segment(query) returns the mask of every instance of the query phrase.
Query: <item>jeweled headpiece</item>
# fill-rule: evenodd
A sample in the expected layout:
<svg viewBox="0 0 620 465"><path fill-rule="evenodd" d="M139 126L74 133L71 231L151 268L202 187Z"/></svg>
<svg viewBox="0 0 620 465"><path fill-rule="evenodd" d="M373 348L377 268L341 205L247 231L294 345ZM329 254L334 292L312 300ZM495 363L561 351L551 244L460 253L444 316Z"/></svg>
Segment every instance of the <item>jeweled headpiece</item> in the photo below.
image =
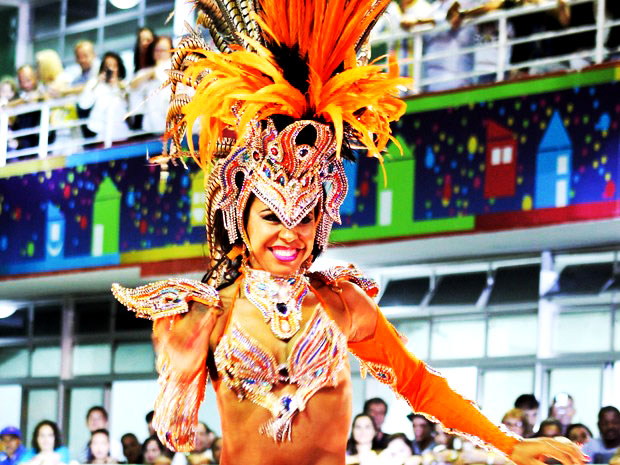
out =
<svg viewBox="0 0 620 465"><path fill-rule="evenodd" d="M368 63L368 33L391 0L194 0L198 13L198 23L208 29L218 51L210 50L198 32L192 30L180 43L172 59L173 67L169 74L173 91L166 134L174 142L170 157L182 156L181 139L187 130L189 152L201 167L210 173L206 185L207 234L212 257L217 261L224 253L212 232L217 212L221 210L230 243L244 235L243 212L249 196L253 194L267 204L287 227L293 227L319 204L320 211L317 242L320 249L325 246L333 221L339 222L339 208L346 194L347 186L341 159L342 146L353 142L377 158L391 139L390 123L404 114L405 104L397 96L405 80L398 77L398 67L391 61L387 73L383 67ZM190 131L199 118L201 124L199 150L195 150ZM176 94L180 83L194 90L193 96ZM283 128L274 123L284 117L292 121Z"/></svg>

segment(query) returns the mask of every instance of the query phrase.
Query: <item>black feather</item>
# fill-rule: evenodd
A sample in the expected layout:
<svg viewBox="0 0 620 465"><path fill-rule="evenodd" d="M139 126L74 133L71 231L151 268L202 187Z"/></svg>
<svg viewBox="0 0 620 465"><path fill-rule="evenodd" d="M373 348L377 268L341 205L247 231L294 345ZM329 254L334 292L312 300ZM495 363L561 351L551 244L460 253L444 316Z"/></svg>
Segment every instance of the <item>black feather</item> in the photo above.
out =
<svg viewBox="0 0 620 465"><path fill-rule="evenodd" d="M291 85L299 90L303 94L307 93L309 86L309 69L307 56L303 58L299 51L299 47L296 43L293 47L288 47L282 44L279 45L270 41L265 45L273 55L276 62L283 72L284 77Z"/></svg>

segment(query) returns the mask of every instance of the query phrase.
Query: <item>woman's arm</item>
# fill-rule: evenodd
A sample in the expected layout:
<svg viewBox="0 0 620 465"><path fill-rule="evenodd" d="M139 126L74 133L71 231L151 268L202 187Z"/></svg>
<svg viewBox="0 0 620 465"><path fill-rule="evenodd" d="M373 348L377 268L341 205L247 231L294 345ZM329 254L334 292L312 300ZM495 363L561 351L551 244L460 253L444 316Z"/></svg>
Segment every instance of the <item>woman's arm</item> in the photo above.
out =
<svg viewBox="0 0 620 465"><path fill-rule="evenodd" d="M355 285L342 286L343 291L342 295L346 305L352 312L354 330L348 344L350 351L360 359L363 370L369 371L380 381L388 385L407 400L414 412L422 413L436 422L441 422L446 428L471 440L475 443L491 445L507 455L519 465L543 464L538 459L542 456L555 458L568 465L583 463L583 456L575 446L565 444L552 440L524 440L501 430L484 416L471 401L467 400L451 389L443 377L407 351L399 334L378 309L373 301Z"/></svg>

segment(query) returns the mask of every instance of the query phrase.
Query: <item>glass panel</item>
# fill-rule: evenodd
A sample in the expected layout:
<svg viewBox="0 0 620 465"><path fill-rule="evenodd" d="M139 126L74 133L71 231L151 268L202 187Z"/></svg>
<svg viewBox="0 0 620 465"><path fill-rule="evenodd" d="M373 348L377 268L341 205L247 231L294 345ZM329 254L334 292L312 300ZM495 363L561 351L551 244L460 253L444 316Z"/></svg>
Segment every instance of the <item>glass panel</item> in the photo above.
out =
<svg viewBox="0 0 620 465"><path fill-rule="evenodd" d="M34 307L33 336L61 336L62 318L62 307L59 305L53 305L49 306Z"/></svg>
<svg viewBox="0 0 620 465"><path fill-rule="evenodd" d="M612 396L610 404L616 406L620 405L620 361L616 361L613 368L612 389Z"/></svg>
<svg viewBox="0 0 620 465"><path fill-rule="evenodd" d="M33 9L33 33L36 35L44 33L59 31L60 26L60 19L61 1L52 1L54 2L44 4Z"/></svg>
<svg viewBox="0 0 620 465"><path fill-rule="evenodd" d="M115 331L151 331L153 322L143 318L137 318L135 312L130 311L124 306L117 302L115 302Z"/></svg>
<svg viewBox="0 0 620 465"><path fill-rule="evenodd" d="M408 350L418 358L423 360L428 359L428 346L430 334L430 322L419 320L417 321L409 321L396 324L397 330L408 339L406 346Z"/></svg>
<svg viewBox="0 0 620 465"><path fill-rule="evenodd" d="M110 433L113 438L119 438L124 434L129 431L133 432L139 438L148 437L148 431L144 419L146 414L152 409L159 391L158 381L154 380L124 381L113 382L111 390L111 409L109 413L110 421ZM215 404L208 404L211 410L215 410ZM128 416L127 412L135 412ZM210 427L212 423L208 423Z"/></svg>
<svg viewBox="0 0 620 465"><path fill-rule="evenodd" d="M485 336L485 327L484 320L478 320L439 321L433 322L431 338L431 359L445 359L476 358L484 356Z"/></svg>
<svg viewBox="0 0 620 465"><path fill-rule="evenodd" d="M75 346L73 351L72 366L73 374L77 376L82 375L105 374L110 373L111 349L109 344L94 344L90 345L79 345Z"/></svg>
<svg viewBox="0 0 620 465"><path fill-rule="evenodd" d="M451 388L466 398L475 401L477 396L477 367L473 366L465 367L443 368L439 370L442 376L446 378Z"/></svg>
<svg viewBox="0 0 620 465"><path fill-rule="evenodd" d="M616 352L620 352L620 307L618 307L615 312L614 335L614 349ZM619 384L618 389L620 392L620 386Z"/></svg>
<svg viewBox="0 0 620 465"><path fill-rule="evenodd" d="M123 343L117 345L114 356L114 373L147 373L155 371L155 356L152 345L149 341L148 343Z"/></svg>
<svg viewBox="0 0 620 465"><path fill-rule="evenodd" d="M33 46L34 54L42 50L48 49L59 50L60 42L59 38L50 38L52 39L35 40Z"/></svg>
<svg viewBox="0 0 620 465"><path fill-rule="evenodd" d="M109 332L111 317L111 310L110 301L106 299L101 301L76 302L75 307L75 334L84 334L105 333Z"/></svg>
<svg viewBox="0 0 620 465"><path fill-rule="evenodd" d="M0 319L0 337L26 337L28 334L28 309L24 308L16 310L12 315Z"/></svg>
<svg viewBox="0 0 620 465"><path fill-rule="evenodd" d="M57 420L58 394L56 389L33 389L28 392L27 423L27 431L23 437L30 438L36 424L45 419L55 421Z"/></svg>
<svg viewBox="0 0 620 465"><path fill-rule="evenodd" d="M69 433L65 436L70 448L71 457L80 460L85 460L81 456L90 437L90 433L86 426L86 416L88 411L92 406L103 405L104 399L104 389L99 387L93 388L88 387L86 388L72 388L69 395Z"/></svg>
<svg viewBox="0 0 620 465"><path fill-rule="evenodd" d="M488 306L526 302L537 302L539 295L539 289L540 269L540 265L525 265L527 266L503 267L497 269L491 293L488 302Z"/></svg>
<svg viewBox="0 0 620 465"><path fill-rule="evenodd" d="M108 26L104 30L104 42L106 51L112 50L122 55L122 51L133 51L135 40L136 32L138 28L138 23L136 19L131 21L125 22Z"/></svg>
<svg viewBox="0 0 620 465"><path fill-rule="evenodd" d="M0 351L0 378L17 378L26 377L28 374L28 350L24 348L2 348Z"/></svg>
<svg viewBox="0 0 620 465"><path fill-rule="evenodd" d="M145 25L155 31L156 34L160 36L165 35L173 36L173 21L169 21L166 25L165 23L169 15L168 10L163 12L147 16L145 20Z"/></svg>
<svg viewBox="0 0 620 465"><path fill-rule="evenodd" d="M95 1L71 0L67 0L67 9L66 24L68 26L87 20L97 18L98 6L99 2Z"/></svg>
<svg viewBox="0 0 620 465"><path fill-rule="evenodd" d="M12 425L19 426L21 417L22 389L20 385L0 385L0 398L3 402L0 402L0 416L3 425Z"/></svg>
<svg viewBox="0 0 620 465"><path fill-rule="evenodd" d="M494 317L489 319L489 326L487 352L488 356L507 356L536 354L537 342L537 315L520 315L518 316L512 316ZM519 331L514 330L519 327Z"/></svg>
<svg viewBox="0 0 620 465"><path fill-rule="evenodd" d="M550 375L549 400L549 405L551 405L553 397L560 392L566 392L572 396L574 400L574 407L576 412L572 420L573 423L583 423L587 425L596 425L598 412L601 406L601 386L602 370L598 367L582 367L578 368L572 368L552 369Z"/></svg>
<svg viewBox="0 0 620 465"><path fill-rule="evenodd" d="M440 277L437 287L429 303L430 306L441 305L475 305L479 298L487 283L487 274L482 272L477 273L468 273L448 275Z"/></svg>
<svg viewBox="0 0 620 465"><path fill-rule="evenodd" d="M413 305L420 305L423 299L429 291L430 287L430 278L425 277L416 278L393 280L389 281L379 302L379 307Z"/></svg>
<svg viewBox="0 0 620 465"><path fill-rule="evenodd" d="M514 404L514 402L519 395L533 392L534 386L534 373L532 369L519 369L521 370L489 371L483 372L482 377L483 389L480 403L483 413L490 418L490 420L499 425L503 416Z"/></svg>
<svg viewBox="0 0 620 465"><path fill-rule="evenodd" d="M34 348L31 358L31 376L36 377L55 377L60 376L61 364L61 351L60 347L38 347Z"/></svg>
<svg viewBox="0 0 620 465"><path fill-rule="evenodd" d="M599 312L590 312L560 313L555 320L553 331L553 350L557 353L571 353L588 352L607 351L611 349L611 336L610 332L611 320L611 311L601 311Z"/></svg>

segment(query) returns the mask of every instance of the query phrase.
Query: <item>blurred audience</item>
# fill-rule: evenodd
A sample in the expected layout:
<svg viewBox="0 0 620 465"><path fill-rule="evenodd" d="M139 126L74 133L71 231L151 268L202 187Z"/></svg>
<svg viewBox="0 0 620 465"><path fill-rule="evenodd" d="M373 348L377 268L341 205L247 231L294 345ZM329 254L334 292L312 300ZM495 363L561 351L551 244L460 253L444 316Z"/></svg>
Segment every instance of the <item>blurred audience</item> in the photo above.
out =
<svg viewBox="0 0 620 465"><path fill-rule="evenodd" d="M571 395L565 392L562 392L555 395L549 410L549 417L559 420L562 428L562 435L565 435L568 427L571 423L576 411L573 398Z"/></svg>
<svg viewBox="0 0 620 465"><path fill-rule="evenodd" d="M147 425L149 436L152 436L156 434L155 430L153 427L152 423L154 415L154 411L152 410L147 413L145 417L145 421Z"/></svg>
<svg viewBox="0 0 620 465"><path fill-rule="evenodd" d="M579 423L575 423L568 426L566 433L566 437L573 442L582 445L586 443L592 439L593 435L591 431L588 427L583 424Z"/></svg>
<svg viewBox="0 0 620 465"><path fill-rule="evenodd" d="M540 403L533 394L522 394L515 400L514 407L520 409L525 413L527 420L527 427L524 432L524 437L532 437L534 433L534 428L537 422Z"/></svg>
<svg viewBox="0 0 620 465"><path fill-rule="evenodd" d="M149 46L148 51L155 65L139 70L130 83L130 107L136 118L134 129L141 129L149 133L164 134L167 113L170 100L171 92L169 87L161 88L168 79L167 71L171 66L170 61L173 45L170 36L160 36Z"/></svg>
<svg viewBox="0 0 620 465"><path fill-rule="evenodd" d="M8 104L17 98L18 89L15 80L9 76L4 76L0 81L0 106L4 106Z"/></svg>
<svg viewBox="0 0 620 465"><path fill-rule="evenodd" d="M17 69L17 77L19 85L19 89L18 98L12 101L12 105L16 105L35 102L41 99L42 93L39 86L38 79L35 69L30 65L24 65ZM38 127L40 123L41 111L34 111L18 114L11 128L15 131L31 128ZM17 142L16 149L24 149L38 146L39 140L39 134L32 134L16 138Z"/></svg>
<svg viewBox="0 0 620 465"><path fill-rule="evenodd" d="M211 449L212 453L212 458L213 456L211 463L215 465L219 465L221 458L221 457L223 438L219 437L217 437L213 442Z"/></svg>
<svg viewBox="0 0 620 465"><path fill-rule="evenodd" d="M422 455L427 452L431 452L436 445L433 434L434 430L434 424L424 416L420 414L410 414L407 416L412 422L414 437L412 444L413 453L417 455Z"/></svg>
<svg viewBox="0 0 620 465"><path fill-rule="evenodd" d="M155 39L155 33L149 27L141 27L136 34L136 40L134 48L134 73L136 73L140 70L154 65L152 54L148 54L148 49Z"/></svg>
<svg viewBox="0 0 620 465"><path fill-rule="evenodd" d="M196 429L196 434L195 449L187 455L177 452L172 459L172 465L204 465L209 463L213 459L212 454L211 447L215 439L215 433L203 422L199 422Z"/></svg>
<svg viewBox="0 0 620 465"><path fill-rule="evenodd" d="M87 83L78 101L78 106L83 109L91 109L87 124L87 128L99 137L110 136L112 140L118 140L127 139L131 134L125 119L128 110L126 86L124 82L126 75L126 70L120 56L114 52L106 52L103 57L98 76Z"/></svg>
<svg viewBox="0 0 620 465"><path fill-rule="evenodd" d="M86 417L86 424L88 429L91 433L91 438L78 457L78 461L81 463L85 463L94 457L91 449L92 435L96 432L104 432L106 437L106 442L108 443L109 451L115 462L104 462L109 463L122 462L124 459L122 444L117 440L111 439L108 432L108 415L106 409L101 406L93 406L88 411ZM99 445L103 442L103 438L99 437L97 439L97 444Z"/></svg>
<svg viewBox="0 0 620 465"><path fill-rule="evenodd" d="M99 429L92 432L90 441L89 442L90 458L86 463L97 464L113 464L119 461L110 455L110 439L108 429Z"/></svg>
<svg viewBox="0 0 620 465"><path fill-rule="evenodd" d="M141 462L127 462L130 463L143 463L149 465L153 465L157 464L162 465L165 463L172 463L166 453L166 449L160 441L158 437L154 435L152 435L144 441L141 447Z"/></svg>
<svg viewBox="0 0 620 465"><path fill-rule="evenodd" d="M592 462L597 464L608 463L620 447L620 412L616 407L610 406L605 406L599 410L597 427L598 426L600 437L591 439L583 447L583 452L591 458Z"/></svg>
<svg viewBox="0 0 620 465"><path fill-rule="evenodd" d="M385 448L379 455L379 463L382 465L403 465L413 456L413 452L410 441L404 433L395 433L389 437Z"/></svg>
<svg viewBox="0 0 620 465"><path fill-rule="evenodd" d="M517 408L513 408L505 413L501 421L504 426L510 431L518 435L523 437L525 432L529 429L528 427L527 414L522 410Z"/></svg>
<svg viewBox="0 0 620 465"><path fill-rule="evenodd" d="M61 432L57 424L48 420L43 420L35 426L32 439L32 447L26 451L19 461L30 465L50 465L69 464L70 460L69 449L63 445Z"/></svg>
<svg viewBox="0 0 620 465"><path fill-rule="evenodd" d="M127 463L130 464L138 464L143 463L143 449L135 434L131 433L125 433L121 438L121 442L123 449L123 453Z"/></svg>
<svg viewBox="0 0 620 465"><path fill-rule="evenodd" d="M378 430L372 417L364 413L356 415L352 423L351 434L347 442L346 455L346 464L354 465L374 465L379 463L378 455L372 448L373 441L378 431Z"/></svg>
<svg viewBox="0 0 620 465"><path fill-rule="evenodd" d="M562 425L558 419L550 417L542 421L537 432L536 431L535 437L551 437L562 436Z"/></svg>
<svg viewBox="0 0 620 465"><path fill-rule="evenodd" d="M363 409L363 413L373 418L377 431L374 439L372 448L375 450L380 450L385 449L390 438L389 435L382 432L382 428L388 409L387 403L381 398L376 397L367 400L364 405Z"/></svg>
<svg viewBox="0 0 620 465"><path fill-rule="evenodd" d="M10 426L6 426L0 432L0 440L4 446L4 450L0 454L0 465L15 465L20 462L21 458L26 453L26 448L22 443L21 438L22 440L21 432L18 427Z"/></svg>
<svg viewBox="0 0 620 465"><path fill-rule="evenodd" d="M78 86L85 85L88 81L96 76L99 65L98 60L96 56L94 44L90 41L86 40L81 40L74 46L74 52L77 68L72 77L71 86Z"/></svg>

